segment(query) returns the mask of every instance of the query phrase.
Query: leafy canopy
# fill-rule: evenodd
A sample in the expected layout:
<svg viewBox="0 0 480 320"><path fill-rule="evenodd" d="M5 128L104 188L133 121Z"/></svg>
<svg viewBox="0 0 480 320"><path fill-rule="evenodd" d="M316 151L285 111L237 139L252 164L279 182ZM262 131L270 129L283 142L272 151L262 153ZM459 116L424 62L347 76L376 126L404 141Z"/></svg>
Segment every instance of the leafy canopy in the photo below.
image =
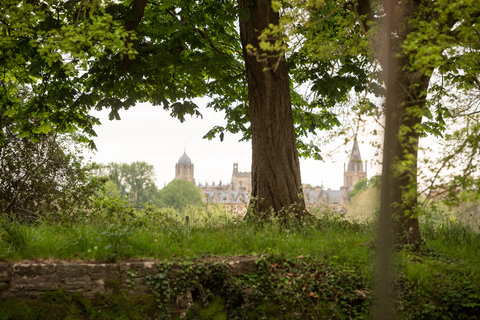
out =
<svg viewBox="0 0 480 320"><path fill-rule="evenodd" d="M172 207L180 211L184 209L188 206L194 206L202 204L202 196L200 191L192 182L185 180L179 179L175 179L162 189L160 191L159 200L160 206L167 207Z"/></svg>

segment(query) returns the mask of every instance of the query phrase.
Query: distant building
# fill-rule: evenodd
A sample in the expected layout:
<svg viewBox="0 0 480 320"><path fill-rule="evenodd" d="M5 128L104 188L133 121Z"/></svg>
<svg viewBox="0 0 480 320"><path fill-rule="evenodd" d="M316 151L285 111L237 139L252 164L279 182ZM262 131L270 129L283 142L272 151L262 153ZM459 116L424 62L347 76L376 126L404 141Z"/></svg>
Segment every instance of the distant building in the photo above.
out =
<svg viewBox="0 0 480 320"><path fill-rule="evenodd" d="M344 184L341 188L342 194L341 204L347 204L350 199L350 193L354 188L355 185L361 180L367 177L367 164L365 161L365 167L364 167L357 141L356 136L354 139L354 143L351 154L350 159L348 163L348 167L346 169L344 164Z"/></svg>
<svg viewBox="0 0 480 320"><path fill-rule="evenodd" d="M312 206L321 205L329 208L333 210L341 210L350 202L350 193L357 182L367 177L367 166L365 162L365 168L364 167L357 141L356 136L347 168L344 167L344 183L340 190L332 190L329 188L325 190L323 186L317 187L304 186L305 199L307 206Z"/></svg>
<svg viewBox="0 0 480 320"><path fill-rule="evenodd" d="M175 179L181 179L189 181L195 184L194 173L194 165L191 160L186 153L186 151L184 151L184 153L176 164L175 169Z"/></svg>
<svg viewBox="0 0 480 320"><path fill-rule="evenodd" d="M203 195L204 202L208 204L223 204L226 208L236 214L245 214L247 209L248 202L250 201L251 187L251 172L238 172L238 163L233 163L232 181L228 184L222 184L221 180L217 186L214 182L209 186L207 182L205 185L198 185Z"/></svg>
<svg viewBox="0 0 480 320"><path fill-rule="evenodd" d="M248 203L250 199L251 187L251 172L239 172L238 167L238 163L234 163L233 166L232 179L230 183L226 184L212 182L209 186L208 182L204 185L199 183L197 186L200 190L202 194L204 203L209 204L220 204L224 205L226 209L230 210L235 213L242 214L246 213ZM194 173L194 165L190 158L185 151L176 164L175 169L175 179L180 179L187 180L195 184Z"/></svg>
<svg viewBox="0 0 480 320"><path fill-rule="evenodd" d="M349 203L350 197L350 193L357 182L367 177L367 169L366 162L364 167L357 141L355 137L350 159L346 168L344 165L344 183L340 190L336 190L326 189L322 186L313 187L304 185L303 189L307 206L313 206L322 205L331 209L340 211ZM234 163L231 182L226 184L212 182L210 185L207 183L197 185L203 196L204 203L209 204L222 204L227 209L237 214L246 214L247 206L250 200L251 191L252 187L251 172L239 172L238 167L238 163ZM183 179L195 183L194 174L194 165L185 151L176 165L175 179Z"/></svg>

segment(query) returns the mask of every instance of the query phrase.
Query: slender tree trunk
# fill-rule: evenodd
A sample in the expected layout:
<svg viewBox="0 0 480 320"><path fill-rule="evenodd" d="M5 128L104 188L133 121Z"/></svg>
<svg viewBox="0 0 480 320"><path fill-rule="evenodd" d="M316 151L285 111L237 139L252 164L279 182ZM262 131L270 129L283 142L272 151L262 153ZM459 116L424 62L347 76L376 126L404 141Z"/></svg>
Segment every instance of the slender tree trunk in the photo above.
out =
<svg viewBox="0 0 480 320"><path fill-rule="evenodd" d="M258 59L246 46L250 44L255 48L259 48L259 42L258 38L261 32L271 24L278 24L279 14L271 9L271 0L238 0L240 15L240 32L247 75L249 99L249 107L252 135L252 196L255 200L255 217L260 213L265 213L267 219L271 213L285 217L286 212L293 213L295 217L302 217L307 214L301 185L300 168L293 123L288 72L284 56Z"/></svg>
<svg viewBox="0 0 480 320"><path fill-rule="evenodd" d="M391 210L394 234L394 243L398 245L417 245L422 241L420 233L417 213L417 159L422 117L425 110L425 101L430 79L428 75L419 71L413 71L409 55L402 53L402 45L406 38L411 32L415 31L409 21L417 16L420 11L420 1L407 0L399 5L397 11L397 16L399 20L396 41L393 48L395 69L393 83L388 90L391 97L390 101L387 105L386 120L386 132L384 148L384 153L388 153L392 163L384 162L384 171L387 176L382 187L382 201L389 201L381 205L382 210ZM388 68L383 64L384 69Z"/></svg>

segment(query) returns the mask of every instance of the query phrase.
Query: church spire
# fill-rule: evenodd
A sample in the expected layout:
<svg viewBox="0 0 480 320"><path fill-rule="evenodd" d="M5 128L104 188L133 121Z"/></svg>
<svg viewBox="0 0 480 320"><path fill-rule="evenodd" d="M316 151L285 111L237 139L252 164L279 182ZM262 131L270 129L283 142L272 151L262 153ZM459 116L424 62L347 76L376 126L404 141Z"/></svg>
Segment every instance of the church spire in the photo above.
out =
<svg viewBox="0 0 480 320"><path fill-rule="evenodd" d="M350 158L351 160L362 161L361 156L357 140L357 136L355 134L354 140L354 144L352 150L351 156Z"/></svg>
<svg viewBox="0 0 480 320"><path fill-rule="evenodd" d="M346 203L348 202L350 190L351 192L356 183L363 179L367 177L366 166L364 171L362 158L361 157L356 135L354 135L354 141L352 150L346 172L344 169L344 186L342 187L345 193L342 197L343 197L343 202Z"/></svg>
<svg viewBox="0 0 480 320"><path fill-rule="evenodd" d="M347 171L352 172L364 172L363 169L363 161L362 161L356 135L354 137L354 142L349 162Z"/></svg>

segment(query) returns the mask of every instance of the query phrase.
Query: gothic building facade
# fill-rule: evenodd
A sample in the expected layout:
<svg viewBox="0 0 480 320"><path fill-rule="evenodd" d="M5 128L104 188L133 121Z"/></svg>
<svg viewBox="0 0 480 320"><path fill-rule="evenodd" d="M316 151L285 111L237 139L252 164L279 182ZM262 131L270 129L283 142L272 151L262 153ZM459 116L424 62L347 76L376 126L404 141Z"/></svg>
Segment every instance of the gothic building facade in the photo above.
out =
<svg viewBox="0 0 480 320"><path fill-rule="evenodd" d="M342 197L341 201L340 201L342 205L348 203L350 199L350 193L354 188L355 185L361 180L367 178L367 163L365 160L365 165L364 167L360 152L356 138L355 137L354 142L351 154L348 164L347 168L344 167L344 184L341 188L342 192Z"/></svg>
<svg viewBox="0 0 480 320"><path fill-rule="evenodd" d="M209 186L208 182L203 186L200 182L197 186L201 191L203 200L207 205L214 204L220 204L224 205L226 209L238 214L244 214L246 211L248 203L250 199L251 187L251 172L240 172L238 169L238 163L234 163L233 166L232 179L230 183L226 184L212 182ZM194 173L194 164L185 152L183 153L175 167L175 179L182 179L187 180L195 184Z"/></svg>
<svg viewBox="0 0 480 320"><path fill-rule="evenodd" d="M353 189L356 183L367 177L367 166L366 161L364 167L356 137L355 139L347 167L344 164L344 182L342 187L338 190L324 189L323 186L317 187L310 187L308 186L304 187L305 200L308 206L323 205L335 210L343 210L350 200L350 193Z"/></svg>
<svg viewBox="0 0 480 320"><path fill-rule="evenodd" d="M251 172L240 172L238 169L238 163L233 164L232 178L230 183L223 185L221 181L217 186L215 183L202 185L203 184L197 184L203 195L204 202L208 204L223 204L227 209L232 211L235 214L242 214L246 213L248 202L250 201L251 187Z"/></svg>
<svg viewBox="0 0 480 320"><path fill-rule="evenodd" d="M347 165L344 165L344 182L342 187L338 190L324 189L324 186L316 187L304 186L305 199L307 206L315 206L319 205L326 206L334 210L342 210L349 203L350 197L350 193L353 189L356 183L367 177L367 165L363 163L356 138L355 138L351 154ZM202 185L200 182L197 186L202 194L204 203L208 205L213 204L221 204L234 213L241 214L245 213L249 202L252 185L251 176L251 172L240 172L238 169L238 163L234 163L231 182L227 184L216 183ZM194 164L185 152L176 164L175 170L175 179L182 179L190 181L195 184L194 173Z"/></svg>

